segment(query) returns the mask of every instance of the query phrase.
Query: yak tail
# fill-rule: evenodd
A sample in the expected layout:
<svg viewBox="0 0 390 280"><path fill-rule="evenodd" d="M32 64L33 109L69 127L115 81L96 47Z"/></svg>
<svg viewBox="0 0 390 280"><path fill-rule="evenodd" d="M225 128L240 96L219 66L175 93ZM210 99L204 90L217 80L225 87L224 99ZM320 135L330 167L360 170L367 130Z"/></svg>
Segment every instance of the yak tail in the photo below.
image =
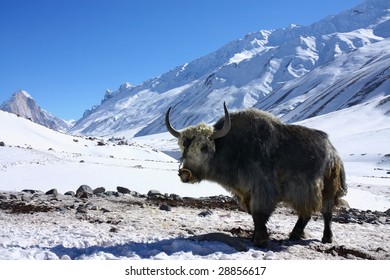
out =
<svg viewBox="0 0 390 280"><path fill-rule="evenodd" d="M346 178L344 166L340 158L338 159L339 171L338 177L339 179L339 187L336 193L335 200L335 205L338 206L342 205L347 206L349 206L347 202L343 199L340 198L344 196L347 194L348 188L346 182Z"/></svg>

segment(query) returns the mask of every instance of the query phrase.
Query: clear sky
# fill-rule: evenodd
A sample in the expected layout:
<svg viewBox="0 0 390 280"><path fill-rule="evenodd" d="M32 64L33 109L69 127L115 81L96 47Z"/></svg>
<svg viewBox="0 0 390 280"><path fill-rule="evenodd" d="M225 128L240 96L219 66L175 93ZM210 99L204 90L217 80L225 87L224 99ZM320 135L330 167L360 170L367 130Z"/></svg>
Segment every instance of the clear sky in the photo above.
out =
<svg viewBox="0 0 390 280"><path fill-rule="evenodd" d="M290 23L308 25L325 17L354 7L363 0L0 0L0 103L8 99L14 92L22 89L27 91L38 103L44 109L66 120L80 118L85 110L100 103L106 89L116 90L126 81L136 85L144 81L162 74L181 64L188 62L214 51L233 40L241 38L246 34L263 29L274 29L287 27Z"/></svg>

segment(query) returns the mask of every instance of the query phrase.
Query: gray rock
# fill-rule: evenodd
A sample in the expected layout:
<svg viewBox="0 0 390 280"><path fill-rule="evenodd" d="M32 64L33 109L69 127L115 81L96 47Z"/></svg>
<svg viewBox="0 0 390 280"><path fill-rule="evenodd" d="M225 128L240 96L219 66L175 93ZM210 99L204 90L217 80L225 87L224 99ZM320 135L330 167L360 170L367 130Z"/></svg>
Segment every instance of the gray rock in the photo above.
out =
<svg viewBox="0 0 390 280"><path fill-rule="evenodd" d="M29 189L26 189L22 190L22 192L27 193L33 194L39 192L36 190Z"/></svg>
<svg viewBox="0 0 390 280"><path fill-rule="evenodd" d="M165 204L162 204L159 208L160 210L167 211L171 211L171 207Z"/></svg>
<svg viewBox="0 0 390 280"><path fill-rule="evenodd" d="M124 194L130 194L131 192L129 189L124 187L118 186L117 189L118 192Z"/></svg>
<svg viewBox="0 0 390 280"><path fill-rule="evenodd" d="M81 185L77 190L76 192L76 196L80 198L89 198L89 197L93 196L93 190L87 185Z"/></svg>
<svg viewBox="0 0 390 280"><path fill-rule="evenodd" d="M131 190L130 195L135 197L139 197L142 195L136 191L132 191Z"/></svg>
<svg viewBox="0 0 390 280"><path fill-rule="evenodd" d="M21 198L21 200L26 202L30 202L32 199L30 196L26 195L22 195Z"/></svg>
<svg viewBox="0 0 390 280"><path fill-rule="evenodd" d="M93 190L93 194L97 195L95 194L101 194L105 192L105 188L103 187L99 187Z"/></svg>
<svg viewBox="0 0 390 280"><path fill-rule="evenodd" d="M58 190L54 188L55 189L52 189L46 192L45 194L48 195L58 195Z"/></svg>
<svg viewBox="0 0 390 280"><path fill-rule="evenodd" d="M105 195L110 196L116 196L117 192L113 191L107 191L106 190Z"/></svg>
<svg viewBox="0 0 390 280"><path fill-rule="evenodd" d="M71 191L68 191L64 193L64 195L71 196L75 196L75 192Z"/></svg>
<svg viewBox="0 0 390 280"><path fill-rule="evenodd" d="M110 228L109 232L116 233L120 230L116 227L111 227L111 230Z"/></svg>
<svg viewBox="0 0 390 280"><path fill-rule="evenodd" d="M203 217L209 216L213 214L213 212L209 210L204 210L206 211L202 211L202 212L197 215Z"/></svg>
<svg viewBox="0 0 390 280"><path fill-rule="evenodd" d="M162 196L161 192L157 190L150 190L147 195L149 197L158 196Z"/></svg>
<svg viewBox="0 0 390 280"><path fill-rule="evenodd" d="M170 193L169 198L172 198L174 200L182 200L182 199L179 195L175 194L171 194Z"/></svg>
<svg viewBox="0 0 390 280"><path fill-rule="evenodd" d="M112 212L112 211L104 207L102 207L101 210L104 214L105 213Z"/></svg>
<svg viewBox="0 0 390 280"><path fill-rule="evenodd" d="M76 211L77 213L81 213L84 214L88 212L88 209L83 205L81 205L77 207Z"/></svg>

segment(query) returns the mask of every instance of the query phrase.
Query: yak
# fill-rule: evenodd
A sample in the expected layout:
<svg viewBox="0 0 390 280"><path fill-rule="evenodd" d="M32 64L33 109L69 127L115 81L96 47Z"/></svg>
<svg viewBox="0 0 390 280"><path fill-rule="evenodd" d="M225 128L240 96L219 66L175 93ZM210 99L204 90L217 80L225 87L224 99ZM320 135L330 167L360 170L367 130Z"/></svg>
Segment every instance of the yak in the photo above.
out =
<svg viewBox="0 0 390 280"><path fill-rule="evenodd" d="M171 107L166 111L165 122L168 131L177 138L181 151L181 162L179 168L179 177L183 183L196 183L205 180L216 182L238 198L245 210L252 216L254 224L254 232L252 240L257 247L266 247L269 240L269 235L266 224L279 202L284 202L296 211L298 219L289 236L289 240L299 240L304 238L304 229L311 218L312 214L321 211L324 220L323 243L331 243L333 236L331 226L333 209L340 204L342 196L346 194L347 188L343 164L337 152L325 132L298 125L286 124L272 114L253 108L230 113L224 102L223 106L225 115L212 126L201 123L191 126L179 131L172 127L169 120Z"/></svg>

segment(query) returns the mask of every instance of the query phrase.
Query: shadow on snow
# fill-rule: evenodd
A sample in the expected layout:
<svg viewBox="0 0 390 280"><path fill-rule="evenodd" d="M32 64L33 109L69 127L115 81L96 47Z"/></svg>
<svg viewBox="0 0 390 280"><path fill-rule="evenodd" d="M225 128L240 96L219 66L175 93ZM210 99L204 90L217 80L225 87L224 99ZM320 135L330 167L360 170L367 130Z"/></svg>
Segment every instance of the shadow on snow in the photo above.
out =
<svg viewBox="0 0 390 280"><path fill-rule="evenodd" d="M176 238L161 240L153 242L134 242L109 246L92 246L84 248L69 248L59 245L49 250L61 258L66 255L73 259L87 259L90 257L96 257L96 255L103 255L107 258L121 258L144 259L164 259L168 256L185 253L189 253L194 256L206 256L217 253L224 254L234 254L239 252L236 249L220 241L203 241L195 240L193 236L186 238ZM270 250L276 252L285 251L288 247L296 245L307 246L313 243L321 242L316 239L309 239L297 241L281 240L274 240L269 241L267 248L255 248L250 240L236 237L240 242L244 242L247 246L247 250L252 249L264 253Z"/></svg>
<svg viewBox="0 0 390 280"><path fill-rule="evenodd" d="M156 255L163 254L159 257L164 258L164 254L171 256L178 253L190 253L193 255L205 256L219 252L223 254L233 254L238 252L235 249L221 242L213 241L197 241L190 238L176 238L174 239L169 239L152 242L134 242L123 244L108 246L92 246L85 248L69 248L59 245L50 249L50 251L56 254L60 258L65 255L69 256L72 259L83 259L93 255L105 254L109 254L113 256L113 258L132 258L137 259L160 258Z"/></svg>

